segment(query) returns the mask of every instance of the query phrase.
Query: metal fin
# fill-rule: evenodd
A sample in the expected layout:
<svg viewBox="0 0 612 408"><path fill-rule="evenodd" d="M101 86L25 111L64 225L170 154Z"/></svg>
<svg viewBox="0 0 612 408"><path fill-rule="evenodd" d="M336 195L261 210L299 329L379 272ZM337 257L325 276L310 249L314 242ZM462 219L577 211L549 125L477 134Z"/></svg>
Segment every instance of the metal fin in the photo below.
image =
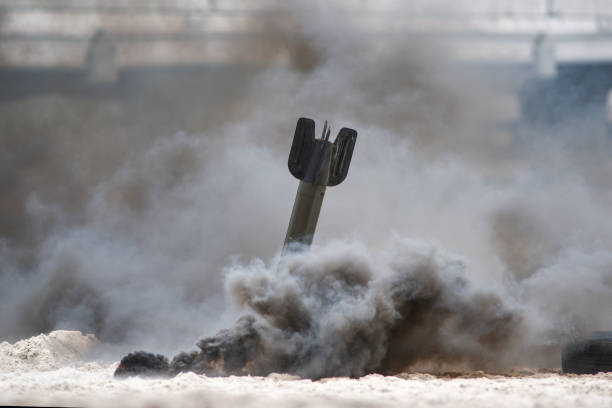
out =
<svg viewBox="0 0 612 408"><path fill-rule="evenodd" d="M355 130L348 128L342 128L339 133L334 143L334 152L331 163L328 184L328 186L334 186L340 184L346 178L352 157L353 150L356 142L357 134Z"/></svg>
<svg viewBox="0 0 612 408"><path fill-rule="evenodd" d="M347 176L354 146L356 142L357 131L347 128L342 128L333 144L329 143L331 127L325 120L321 139L315 139L315 122L308 118L300 118L297 124L288 162L288 166L292 175L300 180L321 185L335 186L341 183Z"/></svg>
<svg viewBox="0 0 612 408"><path fill-rule="evenodd" d="M297 123L293 141L288 161L288 166L292 175L300 180L304 178L315 146L315 123L312 119L306 118L300 118Z"/></svg>

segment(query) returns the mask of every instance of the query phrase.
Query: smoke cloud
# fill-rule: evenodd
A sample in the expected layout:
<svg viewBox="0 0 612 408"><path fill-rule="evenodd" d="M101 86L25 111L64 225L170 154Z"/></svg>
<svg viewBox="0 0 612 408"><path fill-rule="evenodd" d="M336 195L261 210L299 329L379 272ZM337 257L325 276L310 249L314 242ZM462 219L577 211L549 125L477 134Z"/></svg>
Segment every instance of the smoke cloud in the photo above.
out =
<svg viewBox="0 0 612 408"><path fill-rule="evenodd" d="M332 376L346 376L357 377L374 372L394 374L419 363L437 367L498 368L506 352L506 346L513 343L520 334L521 320L518 313L502 303L496 295L479 290L468 282L462 261L428 247L398 240L381 256L370 254L366 248L356 243L334 243L310 253L281 260L280 265L268 269L262 262L232 266L228 272L227 288L237 302L252 312L239 320L237 327L198 342L199 353L181 354L173 360L175 370L191 370L212 375L245 374L266 375L275 372L285 372L309 378Z"/></svg>
<svg viewBox="0 0 612 408"><path fill-rule="evenodd" d="M441 38L369 35L345 19L340 6L295 2L288 9L292 24L265 24L266 34L236 48L261 53L264 46L275 64L151 72L121 71L117 87L107 91L59 86L70 77L13 77L14 73L0 73L7 86L0 105L0 194L0 334L6 341L59 328L93 332L118 353L144 348L173 354L203 337L196 352L181 354L169 366L214 374L288 372L312 378L334 375L359 376L370 372L395 373L409 369L473 368L495 370L521 364L558 367L560 344L581 332L612 327L612 231L609 144L604 122L525 123L512 106L525 96L525 72L459 65L444 57L453 44ZM359 135L349 176L343 184L328 191L312 251L280 261L278 257L297 184L285 167L296 118L302 116L358 129ZM572 116L571 104L562 104L566 119ZM41 87L24 87L26 80Z"/></svg>

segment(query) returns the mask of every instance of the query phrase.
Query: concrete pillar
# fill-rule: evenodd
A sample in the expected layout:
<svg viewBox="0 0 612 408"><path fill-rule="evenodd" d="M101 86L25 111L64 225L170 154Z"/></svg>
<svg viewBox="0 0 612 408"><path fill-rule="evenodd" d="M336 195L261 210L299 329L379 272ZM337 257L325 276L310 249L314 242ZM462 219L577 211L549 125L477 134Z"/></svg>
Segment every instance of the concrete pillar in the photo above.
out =
<svg viewBox="0 0 612 408"><path fill-rule="evenodd" d="M534 67L537 76L541 78L554 78L557 74L557 67L555 47L554 41L547 34L540 34L534 39L533 52Z"/></svg>
<svg viewBox="0 0 612 408"><path fill-rule="evenodd" d="M116 82L118 73L116 58L116 47L107 34L100 30L95 33L90 42L86 57L86 62L87 76L89 81L95 83L102 83L111 84Z"/></svg>
<svg viewBox="0 0 612 408"><path fill-rule="evenodd" d="M552 17L554 17L556 15L555 8L555 0L546 0L546 13L549 18Z"/></svg>

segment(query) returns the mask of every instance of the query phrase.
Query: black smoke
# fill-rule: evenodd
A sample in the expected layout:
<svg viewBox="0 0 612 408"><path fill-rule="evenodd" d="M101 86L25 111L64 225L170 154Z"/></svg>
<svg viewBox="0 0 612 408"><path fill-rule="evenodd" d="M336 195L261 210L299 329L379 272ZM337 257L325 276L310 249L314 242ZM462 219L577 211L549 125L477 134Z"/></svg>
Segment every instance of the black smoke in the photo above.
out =
<svg viewBox="0 0 612 408"><path fill-rule="evenodd" d="M395 257L385 261L360 255L350 247L336 244L334 248L303 255L295 255L270 268L255 264L237 268L229 274L228 287L236 301L248 310L233 328L220 331L216 336L200 340L197 344L199 351L178 354L170 364L169 373L191 371L209 376L230 375L265 375L275 372L293 374L308 378L339 376L359 377L371 373L396 374L424 362L433 367L460 367L491 370L502 369L510 346L516 343L523 329L520 313L507 305L493 292L476 289L470 281L461 260L400 243Z"/></svg>

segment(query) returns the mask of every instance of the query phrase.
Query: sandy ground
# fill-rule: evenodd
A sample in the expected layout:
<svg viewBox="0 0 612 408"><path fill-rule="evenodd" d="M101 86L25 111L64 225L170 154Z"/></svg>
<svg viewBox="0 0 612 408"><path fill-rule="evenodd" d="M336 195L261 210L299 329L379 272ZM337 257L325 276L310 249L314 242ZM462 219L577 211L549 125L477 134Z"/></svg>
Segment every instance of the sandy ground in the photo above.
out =
<svg viewBox="0 0 612 408"><path fill-rule="evenodd" d="M105 365L84 361L87 353L97 343L92 336L83 336L78 332L58 331L13 343L0 343L0 405L104 406L155 407L167 406L246 407L294 406L299 407L390 407L408 403L413 407L451 406L456 407L612 407L612 373L589 376L566 375L555 373L526 373L508 376L467 373L457 377L422 374L409 374L393 377L370 375L359 379L333 378L314 381L301 379L286 375L274 374L267 377L240 377L214 378L188 373L169 379L154 379L132 378L117 381L112 375L118 363Z"/></svg>
<svg viewBox="0 0 612 408"><path fill-rule="evenodd" d="M612 407L612 374L601 374L594 376L569 376L554 374L543 374L524 377L490 377L445 379L423 374L411 374L403 378L372 375L359 379L337 378L316 381L292 379L283 376L210 378L189 373L170 379L150 379L132 378L125 380L116 380L112 378L113 365L105 368L92 365L82 368L65 368L44 372L20 372L0 374L0 403L23 405L121 406L140 407L160 406L255 407L285 406L314 407L328 406L333 407L355 406L368 407L389 407L407 404L416 407L450 406L457 407Z"/></svg>

